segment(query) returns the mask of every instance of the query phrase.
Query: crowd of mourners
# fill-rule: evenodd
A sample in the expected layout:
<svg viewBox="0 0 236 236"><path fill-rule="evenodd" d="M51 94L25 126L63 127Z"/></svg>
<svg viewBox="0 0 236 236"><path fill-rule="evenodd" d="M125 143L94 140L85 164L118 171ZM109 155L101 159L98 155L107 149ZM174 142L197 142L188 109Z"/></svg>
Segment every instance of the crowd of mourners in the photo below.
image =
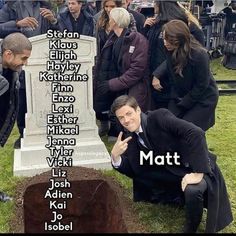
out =
<svg viewBox="0 0 236 236"><path fill-rule="evenodd" d="M197 18L177 1L154 1L154 10L155 14L151 17L146 17L137 11L131 10L130 6L131 0L105 0L101 1L83 0L21 1L14 1L2 0L0 6L0 39L14 32L20 32L29 37L46 33L48 29L75 31L82 35L96 37L97 47L96 63L93 70L94 106L96 117L100 122L99 136L108 135L110 140L114 140L118 136L119 128L113 114L110 111L110 107L115 98L120 95L127 94L135 97L143 111L158 109L162 107L167 108L178 117L194 123L206 131L215 124L215 110L218 98L218 91L213 77L210 71L208 54L204 47L205 41L201 26ZM20 107L17 122L20 134L19 138L15 144L15 148L20 148L20 140L23 136L26 108L25 77L23 70L20 75Z"/></svg>
<svg viewBox="0 0 236 236"><path fill-rule="evenodd" d="M162 202L161 198L168 202L178 202L176 196L179 192L181 183L184 196L186 212L186 226L184 232L196 232L202 218L203 208L207 205L208 211L206 232L215 232L221 230L233 220L228 197L223 177L215 162L215 156L207 151L204 133L215 124L215 112L219 95L216 83L211 72L209 62L209 55L205 47L206 39L198 19L178 1L154 0L154 12L152 16L144 16L139 12L131 9L130 5L132 0L104 0L100 1L90 0L60 0L42 1L0 0L0 38L4 38L0 43L0 104L1 114L9 114L0 116L0 145L4 146L14 125L17 112L17 125L19 129L20 136L14 144L14 148L20 148L25 126L25 115L27 111L25 81L25 74L21 67L26 64L32 49L31 44L28 38L46 33L50 29L61 31L78 32L79 34L96 38L97 52L93 69L93 105L97 118L100 122L99 127L99 136L108 135L108 141L115 141L111 154L112 165L117 170L133 179L134 199ZM137 151L168 150L173 147L182 149L182 169L168 167L156 169L153 176L150 167L145 173L137 161ZM122 128L126 128L134 135L122 140ZM6 201L10 199L6 194L0 192L0 201ZM236 1L232 0L228 10L236 9Z"/></svg>

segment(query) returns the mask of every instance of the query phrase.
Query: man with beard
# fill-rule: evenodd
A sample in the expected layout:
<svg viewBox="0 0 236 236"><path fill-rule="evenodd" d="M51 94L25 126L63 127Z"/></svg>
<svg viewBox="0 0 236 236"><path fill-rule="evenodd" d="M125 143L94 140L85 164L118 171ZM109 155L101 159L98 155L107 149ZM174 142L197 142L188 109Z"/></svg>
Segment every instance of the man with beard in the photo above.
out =
<svg viewBox="0 0 236 236"><path fill-rule="evenodd" d="M48 29L57 29L57 20L54 14L51 10L50 2L46 1L38 1L34 0L30 1L22 1L20 0L12 1L7 0L6 3L0 11L0 37L2 38L6 37L9 33L20 32L27 36L28 38L46 33ZM14 149L18 149L22 146L20 141L23 136L23 131L25 127L25 114L27 111L26 97L25 80L25 74L23 70L19 78L20 83L19 98L19 110L17 120L17 125L19 130L20 136L16 141L14 145Z"/></svg>
<svg viewBox="0 0 236 236"><path fill-rule="evenodd" d="M0 43L0 109L1 113L0 120L0 144L3 148L13 128L15 121L17 117L18 107L19 78L19 74L22 70L22 66L26 64L29 57L30 57L32 46L30 42L27 37L20 33L13 33L4 38ZM5 194L6 193L0 192L0 201L7 201L12 199Z"/></svg>

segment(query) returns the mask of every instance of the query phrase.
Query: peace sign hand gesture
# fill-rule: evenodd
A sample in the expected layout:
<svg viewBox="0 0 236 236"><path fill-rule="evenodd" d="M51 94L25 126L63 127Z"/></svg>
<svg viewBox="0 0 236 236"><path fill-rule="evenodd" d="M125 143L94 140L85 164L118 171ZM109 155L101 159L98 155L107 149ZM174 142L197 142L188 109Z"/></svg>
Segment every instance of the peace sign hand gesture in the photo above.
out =
<svg viewBox="0 0 236 236"><path fill-rule="evenodd" d="M120 132L116 142L113 147L111 152L111 156L112 156L114 162L118 162L117 161L122 154L126 151L128 147L128 143L132 138L133 137L129 137L123 140L123 141L121 140L123 133L124 132Z"/></svg>

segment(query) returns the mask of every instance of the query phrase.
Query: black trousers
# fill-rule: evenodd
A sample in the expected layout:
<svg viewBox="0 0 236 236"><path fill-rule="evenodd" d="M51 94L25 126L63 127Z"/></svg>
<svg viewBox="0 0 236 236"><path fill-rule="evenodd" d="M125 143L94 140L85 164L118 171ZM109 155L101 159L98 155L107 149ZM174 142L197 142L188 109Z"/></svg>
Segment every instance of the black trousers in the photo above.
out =
<svg viewBox="0 0 236 236"><path fill-rule="evenodd" d="M133 185L134 201L146 201L154 203L168 204L173 205L180 205L185 207L185 220L184 233L192 233L196 232L199 225L201 221L203 213L203 208L207 206L207 183L203 178L200 183L196 184L187 185L184 192L182 191L181 187L181 183L182 177L174 175L163 169L154 174L153 173L133 179Z"/></svg>
<svg viewBox="0 0 236 236"><path fill-rule="evenodd" d="M23 133L25 126L25 115L27 112L26 94L25 81L25 71L22 71L19 76L20 85L19 94L19 108L17 118L17 124L19 131L21 137L23 137Z"/></svg>
<svg viewBox="0 0 236 236"><path fill-rule="evenodd" d="M195 233L200 223L202 218L204 205L206 206L207 198L207 184L206 182L203 178L202 180L199 184L195 184L187 185L184 192L185 202L185 208L186 220L185 227L184 231L187 233Z"/></svg>

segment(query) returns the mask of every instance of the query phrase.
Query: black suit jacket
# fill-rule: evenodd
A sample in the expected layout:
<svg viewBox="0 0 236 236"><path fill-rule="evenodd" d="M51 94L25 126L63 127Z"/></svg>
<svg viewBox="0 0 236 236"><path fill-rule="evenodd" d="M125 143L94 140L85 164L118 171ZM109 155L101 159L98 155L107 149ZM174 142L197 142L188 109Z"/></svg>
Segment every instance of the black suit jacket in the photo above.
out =
<svg viewBox="0 0 236 236"><path fill-rule="evenodd" d="M136 134L132 133L132 138L129 143L127 151L122 156L122 161L120 167L116 170L134 179L139 178L143 176L147 176L151 173L156 172L162 172L163 170L167 173L171 173L165 181L170 182L178 182L187 173L195 172L204 173L204 178L208 185L208 212L206 232L215 232L220 230L229 224L232 220L232 215L224 179L216 163L216 157L208 151L204 131L193 124L175 117L171 112L166 109L160 109L148 113L147 115L143 114L141 118L142 122L141 124L145 135L149 142L155 155L164 155L168 152L172 153L177 152L180 157L181 166L152 166L148 165L140 166L139 160L140 150L142 149L139 144ZM157 180L160 176L157 173Z"/></svg>

